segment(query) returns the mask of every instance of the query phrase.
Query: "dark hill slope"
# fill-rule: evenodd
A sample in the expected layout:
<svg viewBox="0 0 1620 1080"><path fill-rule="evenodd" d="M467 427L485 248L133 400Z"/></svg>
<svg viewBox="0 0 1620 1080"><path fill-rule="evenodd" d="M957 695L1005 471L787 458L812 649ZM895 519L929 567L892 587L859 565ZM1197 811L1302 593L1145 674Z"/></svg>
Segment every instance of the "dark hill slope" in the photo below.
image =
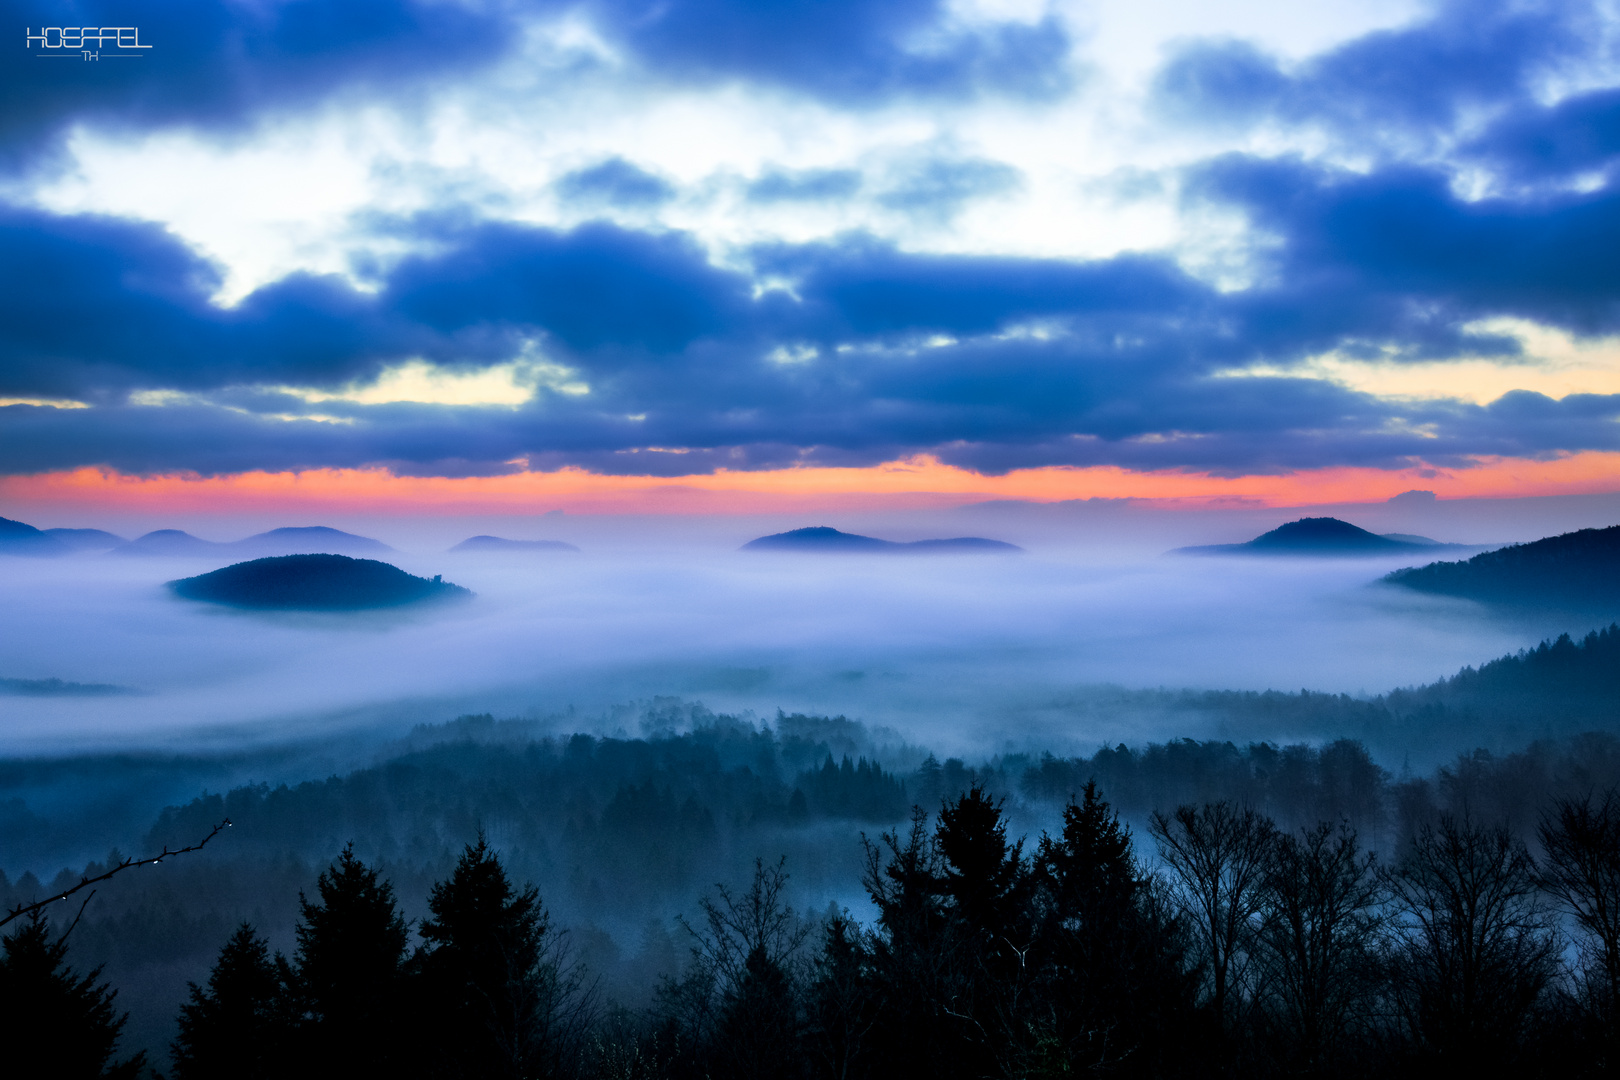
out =
<svg viewBox="0 0 1620 1080"><path fill-rule="evenodd" d="M1335 517L1302 518L1281 526L1245 543L1177 548L1175 554L1310 555L1332 556L1389 555L1449 548L1430 539L1403 534L1386 536L1375 534Z"/></svg>
<svg viewBox="0 0 1620 1080"><path fill-rule="evenodd" d="M1620 605L1620 525L1604 529L1587 529L1487 552L1462 562L1436 562L1420 567L1399 570L1384 577L1384 582L1424 592L1516 606L1539 606L1612 609Z"/></svg>
<svg viewBox="0 0 1620 1080"><path fill-rule="evenodd" d="M168 587L181 597L246 609L336 611L394 607L430 599L472 595L468 590L439 580L416 577L386 563L331 554L308 554L271 557L235 564L210 573L169 582Z"/></svg>
<svg viewBox="0 0 1620 1080"><path fill-rule="evenodd" d="M792 551L814 553L864 553L897 554L953 553L1016 553L1024 549L1010 543L977 537L933 539L904 543L847 533L825 526L804 528L758 538L742 546L744 551Z"/></svg>
<svg viewBox="0 0 1620 1080"><path fill-rule="evenodd" d="M67 553L70 549L67 544L32 526L22 522L0 517L0 554L39 556L53 556Z"/></svg>

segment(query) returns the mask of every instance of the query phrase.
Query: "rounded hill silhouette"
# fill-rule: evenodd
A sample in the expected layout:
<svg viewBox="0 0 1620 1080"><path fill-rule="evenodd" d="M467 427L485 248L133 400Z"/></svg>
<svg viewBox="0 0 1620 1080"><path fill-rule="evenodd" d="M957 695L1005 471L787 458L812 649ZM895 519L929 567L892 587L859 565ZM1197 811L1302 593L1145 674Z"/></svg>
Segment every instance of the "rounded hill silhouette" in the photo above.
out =
<svg viewBox="0 0 1620 1080"><path fill-rule="evenodd" d="M830 527L821 526L802 528L758 538L743 545L742 550L752 550L846 553L889 553L910 554L933 553L1015 553L1024 550L1014 544L978 537L966 537L899 542L846 533Z"/></svg>
<svg viewBox="0 0 1620 1080"><path fill-rule="evenodd" d="M472 596L469 590L440 580L417 577L384 562L332 554L304 554L262 558L229 566L212 572L167 583L169 588L180 597L245 609L266 610L346 611L394 607L428 600Z"/></svg>
<svg viewBox="0 0 1620 1080"><path fill-rule="evenodd" d="M1245 543L1176 548L1176 554L1324 555L1329 556L1377 555L1440 550L1455 547L1410 534L1379 535L1339 519L1328 517L1301 518L1283 525Z"/></svg>

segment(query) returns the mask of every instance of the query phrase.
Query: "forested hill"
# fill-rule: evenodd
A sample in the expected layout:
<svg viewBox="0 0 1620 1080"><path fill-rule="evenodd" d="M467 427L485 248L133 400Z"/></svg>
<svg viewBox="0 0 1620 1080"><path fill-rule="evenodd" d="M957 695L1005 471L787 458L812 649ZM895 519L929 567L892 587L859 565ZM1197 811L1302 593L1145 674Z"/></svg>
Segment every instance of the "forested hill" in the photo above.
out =
<svg viewBox="0 0 1620 1080"><path fill-rule="evenodd" d="M1396 571L1384 577L1386 582L1419 591L1487 602L1520 606L1613 611L1620 602L1620 525L1602 529L1586 529L1486 552L1462 562L1440 562Z"/></svg>

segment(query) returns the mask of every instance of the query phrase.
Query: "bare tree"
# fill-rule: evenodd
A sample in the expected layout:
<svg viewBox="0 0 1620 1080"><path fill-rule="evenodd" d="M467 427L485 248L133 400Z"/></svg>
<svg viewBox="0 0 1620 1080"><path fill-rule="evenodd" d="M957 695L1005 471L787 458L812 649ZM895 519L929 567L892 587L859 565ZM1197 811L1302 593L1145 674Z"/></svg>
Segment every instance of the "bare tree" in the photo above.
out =
<svg viewBox="0 0 1620 1080"><path fill-rule="evenodd" d="M1396 990L1403 1015L1419 1048L1466 1067L1501 1067L1517 1049L1540 1000L1556 972L1559 945L1539 894L1536 867L1526 848L1502 825L1486 826L1465 813L1461 818L1443 814L1437 826L1424 826L1414 838L1399 868L1384 878L1391 890L1402 945L1398 956Z"/></svg>
<svg viewBox="0 0 1620 1080"><path fill-rule="evenodd" d="M1222 801L1197 808L1184 804L1168 816L1155 811L1149 828L1158 844L1160 855L1172 872L1176 900L1202 949L1209 973L1209 995L1216 1015L1225 1024L1247 972L1251 938L1263 898L1263 889L1277 832L1270 819L1249 808Z"/></svg>
<svg viewBox="0 0 1620 1080"><path fill-rule="evenodd" d="M1356 834L1345 822L1336 827L1324 821L1311 829L1277 837L1263 891L1263 916L1256 944L1264 1001L1277 1047L1293 1059L1291 1064L1311 1075L1344 1061L1346 1047L1371 1018L1379 984L1377 944L1382 928L1382 887L1376 872L1376 856L1360 850Z"/></svg>
<svg viewBox="0 0 1620 1080"><path fill-rule="evenodd" d="M1541 820L1539 835L1546 859L1541 884L1567 912L1580 932L1581 983L1587 1007L1601 1024L1610 1043L1620 1036L1620 921L1620 796L1612 788L1595 807L1591 798L1555 800Z"/></svg>

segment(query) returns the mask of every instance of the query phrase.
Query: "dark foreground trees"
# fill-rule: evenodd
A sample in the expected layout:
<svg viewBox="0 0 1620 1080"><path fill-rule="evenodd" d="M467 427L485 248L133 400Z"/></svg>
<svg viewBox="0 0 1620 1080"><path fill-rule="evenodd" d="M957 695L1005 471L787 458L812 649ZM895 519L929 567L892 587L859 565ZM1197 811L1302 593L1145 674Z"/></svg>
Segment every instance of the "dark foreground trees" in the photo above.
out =
<svg viewBox="0 0 1620 1080"><path fill-rule="evenodd" d="M94 1078L134 1078L144 1069L144 1054L114 1064L117 1041L126 1019L114 1010L115 991L98 981L101 968L79 975L66 962L65 935L55 936L48 921L35 909L17 920L17 926L0 941L0 1043L11 1067L23 1066L31 1049L37 1056L35 1074L75 1080Z"/></svg>
<svg viewBox="0 0 1620 1080"><path fill-rule="evenodd" d="M1012 835L1003 803L977 785L866 845L866 887L875 917L865 926L846 911L808 920L789 907L786 865L759 860L747 888L719 887L699 904L690 962L647 1013L595 1013L532 887L515 887L483 839L465 849L450 876L433 887L414 953L388 883L346 849L305 902L294 959L275 958L247 926L236 930L205 987L193 987L174 1052L176 1077L284 1075L340 1058L358 1072L410 1076L695 1078L785 1080L927 1077L1316 1077L1514 1072L1528 1077L1602 1075L1612 1059L1615 987L1620 978L1620 830L1614 798L1553 803L1541 822L1542 867L1506 826L1459 814L1419 829L1385 869L1342 820L1283 833L1256 810L1228 802L1182 807L1152 820L1163 866L1140 862L1130 833L1092 783L1063 809L1062 828L1030 845ZM1567 969L1554 905L1563 910L1580 962ZM74 979L111 1024L110 994Z"/></svg>
<svg viewBox="0 0 1620 1080"><path fill-rule="evenodd" d="M1399 936L1394 955L1393 994L1415 1051L1456 1069L1487 1072L1509 1066L1520 1057L1545 993L1556 974L1560 946L1537 884L1537 869L1527 849L1503 826L1482 823L1467 815L1442 817L1438 825L1422 828L1394 873L1388 876Z"/></svg>
<svg viewBox="0 0 1620 1080"><path fill-rule="evenodd" d="M513 889L496 857L481 838L465 849L451 877L433 888L421 932L426 944L413 953L408 950L409 928L399 913L392 886L346 848L317 881L317 899L303 898L294 960L269 955L267 944L244 923L226 943L204 988L193 984L172 1052L176 1078L284 1076L307 1070L316 1062L335 1074L417 1077L536 1077L575 1073L586 1027L588 1001L549 924L534 888Z"/></svg>

